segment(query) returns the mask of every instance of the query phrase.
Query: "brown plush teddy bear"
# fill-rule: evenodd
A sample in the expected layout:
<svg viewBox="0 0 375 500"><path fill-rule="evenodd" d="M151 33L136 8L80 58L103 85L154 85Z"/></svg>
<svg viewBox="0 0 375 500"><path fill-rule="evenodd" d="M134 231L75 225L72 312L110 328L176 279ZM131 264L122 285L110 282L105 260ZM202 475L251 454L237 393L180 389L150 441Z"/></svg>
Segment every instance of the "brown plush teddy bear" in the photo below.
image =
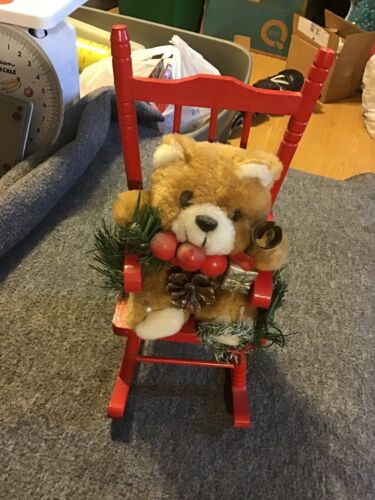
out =
<svg viewBox="0 0 375 500"><path fill-rule="evenodd" d="M244 252L253 257L256 270L275 270L285 263L287 255L287 241L282 235L278 244L270 250L266 245L257 245L253 237L253 228L266 221L271 205L271 187L281 174L282 166L277 156L264 152L249 153L245 150L228 145L197 142L187 136L172 134L164 137L162 143L154 154L154 169L151 180L151 191L130 191L121 193L113 207L114 220L121 226L131 220L140 193L142 204L148 204L158 209L163 230L172 232L179 243L189 242L196 248L201 248L207 256L229 256ZM143 277L143 291L130 294L127 304L127 322L142 339L155 339L170 336L178 332L189 316L191 309L173 305L167 285L171 270L167 267ZM223 277L211 278L215 289L215 298L206 302L195 315L198 320L230 323L241 318L248 323L253 321L255 310L249 306L249 295L222 289ZM204 271L195 278L197 284L204 279ZM217 340L230 345L232 340L226 338ZM182 277L177 275L177 282L169 286L175 286ZM267 238L267 234L261 234L259 239Z"/></svg>

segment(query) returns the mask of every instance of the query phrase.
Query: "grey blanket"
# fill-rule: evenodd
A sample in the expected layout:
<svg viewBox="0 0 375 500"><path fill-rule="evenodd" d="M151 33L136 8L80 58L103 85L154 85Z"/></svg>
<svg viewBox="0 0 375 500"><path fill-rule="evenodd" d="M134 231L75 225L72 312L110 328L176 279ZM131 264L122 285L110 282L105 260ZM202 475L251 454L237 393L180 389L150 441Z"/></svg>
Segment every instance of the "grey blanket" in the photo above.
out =
<svg viewBox="0 0 375 500"><path fill-rule="evenodd" d="M341 183L291 170L278 200L275 217L287 229L292 245L289 267L289 293L286 305L278 312L278 320L289 339L286 349L273 348L250 360L249 391L253 421L251 430L235 430L225 406L225 375L222 370L143 365L138 371L124 421L112 422L104 416L125 342L111 333L111 318L115 304L99 290L100 278L90 267L93 232L103 216L110 221L111 204L125 186L117 126L113 123L101 149L81 177L31 233L0 260L1 397L0 402L0 498L17 500L49 498L89 499L174 500L219 499L290 500L299 499L366 500L374 499L374 318L372 310L374 291L374 200L375 176L366 175ZM146 352L175 356L204 355L200 348L156 342L146 345ZM142 158L146 175L156 140L142 141Z"/></svg>
<svg viewBox="0 0 375 500"><path fill-rule="evenodd" d="M43 219L62 197L74 184L91 163L102 147L107 137L115 104L114 93L113 89L104 89L89 95L66 113L62 130L59 138L56 144L37 153L16 165L8 174L0 178L0 256L4 255L11 248L20 241ZM143 103L137 103L138 120L142 122L152 123L162 118L160 113ZM156 136L155 130L151 135Z"/></svg>

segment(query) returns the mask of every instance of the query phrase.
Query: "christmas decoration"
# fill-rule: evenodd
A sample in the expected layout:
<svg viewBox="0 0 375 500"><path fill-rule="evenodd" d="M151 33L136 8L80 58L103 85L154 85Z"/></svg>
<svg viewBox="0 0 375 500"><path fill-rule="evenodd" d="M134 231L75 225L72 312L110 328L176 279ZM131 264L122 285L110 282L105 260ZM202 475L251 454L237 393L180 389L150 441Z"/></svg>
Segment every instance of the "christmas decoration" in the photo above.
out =
<svg viewBox="0 0 375 500"><path fill-rule="evenodd" d="M231 262L236 264L240 266L243 270L248 271L255 269L255 261L254 257L249 255L244 252L240 252L235 254L231 254L230 257Z"/></svg>
<svg viewBox="0 0 375 500"><path fill-rule="evenodd" d="M210 322L203 322L198 325L198 335L204 347L212 353L218 361L227 361L236 360L238 351L245 351L250 352L276 344L282 347L285 345L285 336L275 322L275 314L284 301L287 290L287 282L280 270L274 273L274 284L271 305L269 309L265 310L259 309L254 324L250 324L241 318L229 324L212 321ZM227 336L231 341L227 343L235 344L235 348L228 348L228 345L217 339ZM237 342L232 342L234 337Z"/></svg>
<svg viewBox="0 0 375 500"><path fill-rule="evenodd" d="M129 293L126 311L127 324L141 339L153 339L171 336L178 332L193 311L198 322L214 322L218 320L233 328L242 321L244 329L256 316L256 309L250 307L250 294L243 293L238 284L244 281L244 273L276 270L284 264L287 256L287 242L281 233L268 224L254 241L252 231L254 221L266 222L271 206L271 189L283 169L277 156L259 151L253 154L234 146L196 142L186 135L173 134L165 137L154 155L154 167L151 178L151 191L140 191L137 203L136 190L120 193L112 211L118 227L99 236L99 266L108 284L121 282L118 275L123 265L123 254L136 254L142 266L142 293ZM221 288L229 264L240 268L230 267L227 277L232 277L231 290ZM139 220L147 211L152 218L149 223ZM171 266L178 266L180 275L172 277ZM250 274L246 274L246 286L250 286ZM234 271L239 275L236 286L233 277ZM110 251L104 241L108 236ZM229 339L222 336L223 343Z"/></svg>
<svg viewBox="0 0 375 500"><path fill-rule="evenodd" d="M245 271L241 266L237 264L231 263L225 276L224 280L222 284L222 288L226 290L248 294L250 290L253 283L258 275L259 274L255 270L251 270Z"/></svg>
<svg viewBox="0 0 375 500"><path fill-rule="evenodd" d="M166 232L162 231L155 234L150 243L150 248L153 255L157 258L164 261L171 261L175 256L176 251L178 243L175 235L171 232Z"/></svg>
<svg viewBox="0 0 375 500"><path fill-rule="evenodd" d="M270 250L274 248L279 245L282 239L282 229L278 226L272 221L266 221L256 225L253 230L252 239L253 243L259 247L265 250Z"/></svg>
<svg viewBox="0 0 375 500"><path fill-rule="evenodd" d="M179 246L177 253L177 260L180 266L186 271L197 271L205 261L206 257L205 253L203 249L189 243L184 243Z"/></svg>
<svg viewBox="0 0 375 500"><path fill-rule="evenodd" d="M228 264L227 258L222 255L210 255L206 257L204 262L200 268L203 273L209 276L213 277L222 275L226 271Z"/></svg>
<svg viewBox="0 0 375 500"><path fill-rule="evenodd" d="M130 254L134 253L138 256L145 273L150 267L156 269L165 264L151 253L150 243L155 234L161 229L160 217L156 209L148 205L140 206L140 198L139 196L131 219L127 224L122 227L117 225L113 226L108 226L103 219L102 223L102 227L95 232L94 237L94 248L93 252L96 265L89 265L94 269L104 276L103 288L109 292L113 292L122 297L126 295L124 291L123 280L123 264L125 252Z"/></svg>
<svg viewBox="0 0 375 500"><path fill-rule="evenodd" d="M215 300L215 294L216 284L208 277L200 273L188 273L179 268L172 268L168 276L168 280L167 289L171 296L171 302L178 307L180 307L185 310L186 309L195 314L199 312L203 306L213 304Z"/></svg>

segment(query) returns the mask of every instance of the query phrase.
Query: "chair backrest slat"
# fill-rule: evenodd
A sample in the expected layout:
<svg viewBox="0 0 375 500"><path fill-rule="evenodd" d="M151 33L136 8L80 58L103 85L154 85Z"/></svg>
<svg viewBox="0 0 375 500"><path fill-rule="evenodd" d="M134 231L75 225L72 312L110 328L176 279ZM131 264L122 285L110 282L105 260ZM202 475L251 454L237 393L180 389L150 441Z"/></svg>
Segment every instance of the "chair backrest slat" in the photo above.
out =
<svg viewBox="0 0 375 500"><path fill-rule="evenodd" d="M228 110L238 110L285 115L294 115L299 109L302 97L301 93L288 91L271 91L253 87L237 80L232 77L208 75L198 75L177 80L165 80L150 78L133 77L131 81L131 92L134 99L152 102L159 102L209 108L217 107Z"/></svg>
<svg viewBox="0 0 375 500"><path fill-rule="evenodd" d="M246 148L250 131L252 118L255 112L274 115L287 115L291 117L286 131L277 153L283 164L283 173L272 189L272 201L274 202L320 93L321 89L335 58L335 52L330 49L320 48L317 52L301 92L275 91L256 88L228 76L198 75L173 81L148 78L133 78L130 43L126 25L113 25L111 39L112 54L118 114L127 181L129 189L139 189L142 185L142 175L140 161L135 104L136 100L171 104L175 106L173 125L173 132L180 132L182 106L189 106L211 108L211 117L208 135L210 142L215 140L217 124L218 110L222 109L238 111L243 110L245 114L241 143L241 148Z"/></svg>
<svg viewBox="0 0 375 500"><path fill-rule="evenodd" d="M253 114L252 112L246 112L244 115L244 120L243 122L240 146L241 148L246 149L247 147L250 131Z"/></svg>
<svg viewBox="0 0 375 500"><path fill-rule="evenodd" d="M212 108L211 111L209 128L208 133L208 141L210 142L214 142L215 140L216 129L217 123L218 109L216 108Z"/></svg>

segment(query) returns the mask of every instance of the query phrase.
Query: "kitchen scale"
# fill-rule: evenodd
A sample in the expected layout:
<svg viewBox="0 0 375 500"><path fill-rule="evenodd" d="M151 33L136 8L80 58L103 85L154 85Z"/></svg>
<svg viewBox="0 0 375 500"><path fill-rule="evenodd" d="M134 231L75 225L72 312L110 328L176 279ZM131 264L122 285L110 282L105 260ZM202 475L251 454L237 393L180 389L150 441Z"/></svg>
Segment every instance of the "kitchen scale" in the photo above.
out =
<svg viewBox="0 0 375 500"><path fill-rule="evenodd" d="M0 95L11 102L0 107L0 162L0 167L9 168L23 157L53 143L57 138L61 129L65 108L79 100L79 76L75 29L64 20L70 13L83 4L85 0L0 0ZM1 137L4 137L7 130L7 142L1 145ZM17 130L17 123L8 126L17 119L20 125ZM25 121L24 114L30 118Z"/></svg>

